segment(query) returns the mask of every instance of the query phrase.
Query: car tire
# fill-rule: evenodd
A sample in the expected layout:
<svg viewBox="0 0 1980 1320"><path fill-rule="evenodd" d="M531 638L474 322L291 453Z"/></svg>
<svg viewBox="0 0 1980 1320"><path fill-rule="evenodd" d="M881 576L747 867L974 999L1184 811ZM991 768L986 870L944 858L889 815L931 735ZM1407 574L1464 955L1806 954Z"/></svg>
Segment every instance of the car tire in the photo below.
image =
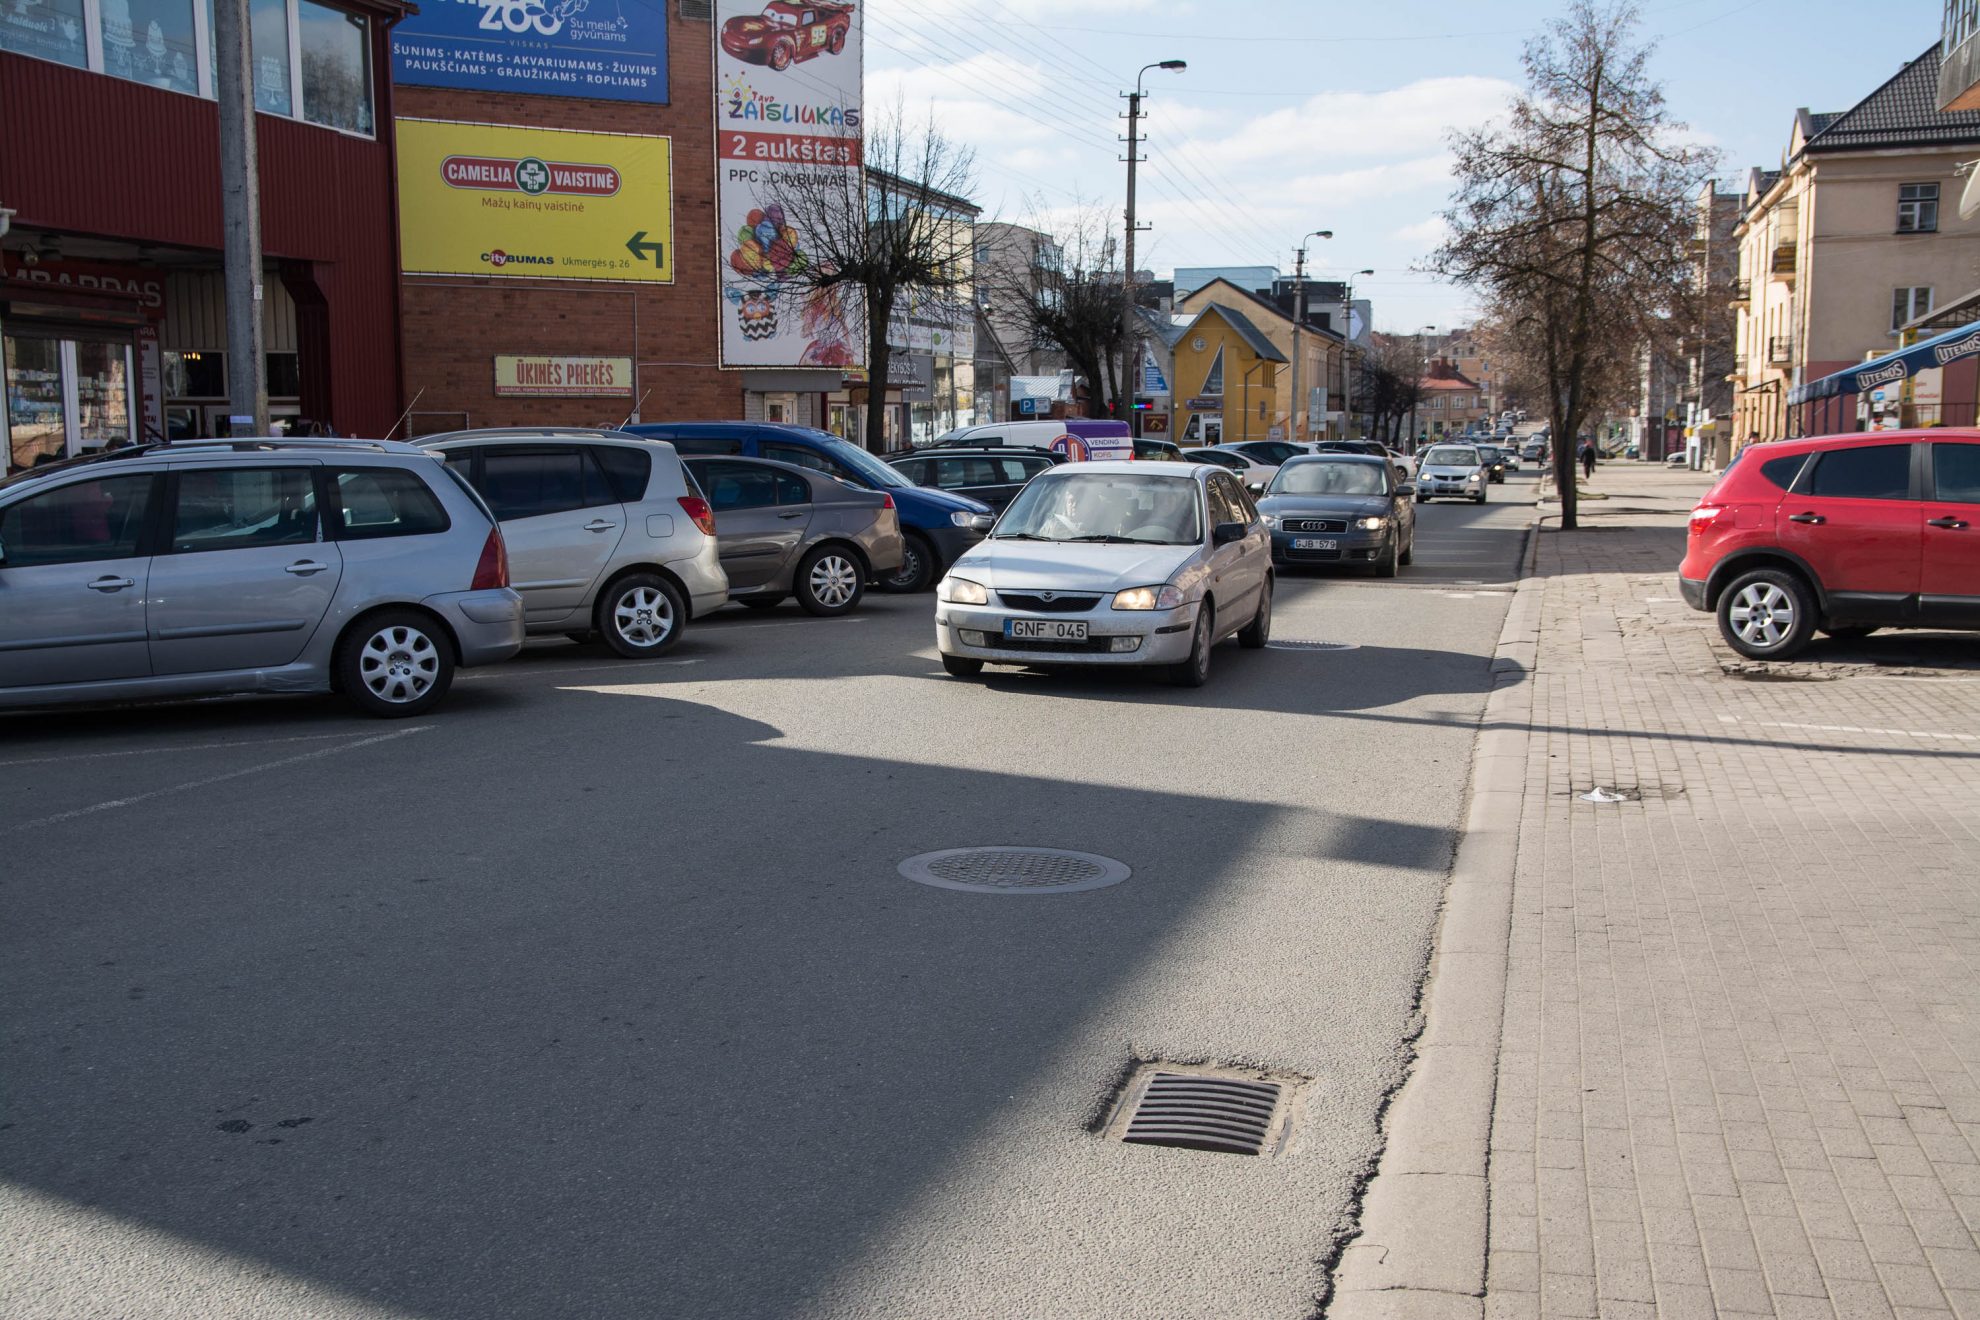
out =
<svg viewBox="0 0 1980 1320"><path fill-rule="evenodd" d="M445 695L452 682L455 666L452 640L433 617L412 609L389 609L357 619L340 640L333 663L340 691L364 712L383 718L408 718L428 713Z"/></svg>
<svg viewBox="0 0 1980 1320"><path fill-rule="evenodd" d="M936 556L931 544L918 534L905 535L903 542L903 558L901 566L893 575L882 579L879 584L884 591L895 594L913 594L926 589L934 578Z"/></svg>
<svg viewBox="0 0 1980 1320"><path fill-rule="evenodd" d="M1815 629L1814 604L1811 593L1799 575L1780 569L1764 567L1739 575L1721 591L1716 612L1722 637L1732 649L1748 659L1775 660L1790 658L1804 647Z"/></svg>
<svg viewBox="0 0 1980 1320"><path fill-rule="evenodd" d="M1487 502L1487 492L1481 491L1482 492L1472 497L1472 502L1476 504L1483 504Z"/></svg>
<svg viewBox="0 0 1980 1320"><path fill-rule="evenodd" d="M846 31L842 29L834 29L828 41L828 51L835 55L841 53L845 46L847 38Z"/></svg>
<svg viewBox="0 0 1980 1320"><path fill-rule="evenodd" d="M1262 649L1267 645L1270 635L1274 581L1269 576L1263 587L1259 606L1251 622L1237 633L1239 645L1245 649Z"/></svg>
<svg viewBox="0 0 1980 1320"><path fill-rule="evenodd" d="M1398 534L1392 530L1387 539L1383 550L1372 566L1372 575L1378 578L1393 578L1397 576L1399 555Z"/></svg>
<svg viewBox="0 0 1980 1320"><path fill-rule="evenodd" d="M678 590L669 581L651 572L635 572L614 580L599 597L595 610L595 622L607 646L622 658L643 659L666 653L678 643L686 622L686 607Z"/></svg>
<svg viewBox="0 0 1980 1320"><path fill-rule="evenodd" d="M970 678L980 676L985 662L979 659L952 655L945 653L941 657L941 662L945 672L951 676L961 678Z"/></svg>
<svg viewBox="0 0 1980 1320"><path fill-rule="evenodd" d="M769 68L774 71L781 72L788 70L794 58L790 44L786 42L776 42L772 47L767 58Z"/></svg>
<svg viewBox="0 0 1980 1320"><path fill-rule="evenodd" d="M1865 638L1879 631L1879 626L1824 627L1819 630L1826 636L1839 641L1853 641Z"/></svg>
<svg viewBox="0 0 1980 1320"><path fill-rule="evenodd" d="M1214 629L1214 609L1206 600L1199 608L1198 617L1192 636L1192 646L1188 659L1171 667L1169 678L1174 685L1187 688L1200 688L1208 681L1210 666L1210 654L1213 649Z"/></svg>
<svg viewBox="0 0 1980 1320"><path fill-rule="evenodd" d="M803 610L813 616L829 617L847 614L857 607L864 594L866 573L864 567L851 553L840 547L827 545L815 548L799 562L793 581L796 599Z"/></svg>
<svg viewBox="0 0 1980 1320"><path fill-rule="evenodd" d="M1409 540L1401 551L1398 563L1403 566L1413 565L1413 531Z"/></svg>
<svg viewBox="0 0 1980 1320"><path fill-rule="evenodd" d="M737 602L747 608L758 610L767 610L777 607L783 603L785 596L781 595L757 595L737 598Z"/></svg>

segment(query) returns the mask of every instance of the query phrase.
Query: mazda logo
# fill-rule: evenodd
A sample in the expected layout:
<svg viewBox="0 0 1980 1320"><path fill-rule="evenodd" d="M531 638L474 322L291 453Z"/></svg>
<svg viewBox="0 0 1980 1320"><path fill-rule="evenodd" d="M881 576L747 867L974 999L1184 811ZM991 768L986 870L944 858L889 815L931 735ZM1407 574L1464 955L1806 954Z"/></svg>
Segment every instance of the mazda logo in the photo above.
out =
<svg viewBox="0 0 1980 1320"><path fill-rule="evenodd" d="M1056 593L1051 591L1041 592L1041 599L1048 602L1056 599Z"/></svg>

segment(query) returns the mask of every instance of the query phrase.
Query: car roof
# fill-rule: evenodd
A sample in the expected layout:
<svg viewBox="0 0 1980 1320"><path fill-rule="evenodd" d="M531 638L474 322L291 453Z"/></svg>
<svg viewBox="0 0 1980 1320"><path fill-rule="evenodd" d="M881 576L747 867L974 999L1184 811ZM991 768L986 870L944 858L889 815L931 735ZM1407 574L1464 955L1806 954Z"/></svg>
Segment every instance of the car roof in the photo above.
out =
<svg viewBox="0 0 1980 1320"><path fill-rule="evenodd" d="M1056 451L1037 446L1013 445L971 445L960 443L899 452L881 456L889 463L901 459L948 456L1039 457L1056 457Z"/></svg>
<svg viewBox="0 0 1980 1320"><path fill-rule="evenodd" d="M552 426L538 427L517 426L467 429L418 437L413 443L421 448L466 442L485 443L526 443L550 441L573 442L603 441L649 447L666 442L609 428L561 427Z"/></svg>
<svg viewBox="0 0 1980 1320"><path fill-rule="evenodd" d="M1980 428L1930 428L1871 432L1840 433L1760 442L1759 446L1773 452L1811 452L1817 449L1846 447L1863 444L1911 443L1921 441L1980 441Z"/></svg>
<svg viewBox="0 0 1980 1320"><path fill-rule="evenodd" d="M0 490L15 490L53 478L113 465L122 470L134 463L235 463L250 455L265 457L320 457L327 456L433 460L433 455L414 445L399 441L328 437L237 437L224 439L190 440L130 445L31 467L0 480Z"/></svg>
<svg viewBox="0 0 1980 1320"><path fill-rule="evenodd" d="M829 474L784 461L743 455L719 454L683 455L681 461L690 466L720 462L725 463L737 463L768 468L808 477L820 478L844 485Z"/></svg>
<svg viewBox="0 0 1980 1320"><path fill-rule="evenodd" d="M1064 464L1055 468L1053 473L1085 473L1097 475L1136 475L1185 476L1195 479L1206 479L1209 474L1202 464L1155 460L1107 460Z"/></svg>
<svg viewBox="0 0 1980 1320"><path fill-rule="evenodd" d="M1321 462L1361 464L1388 467L1386 456L1350 451L1324 451L1291 456L1283 466Z"/></svg>

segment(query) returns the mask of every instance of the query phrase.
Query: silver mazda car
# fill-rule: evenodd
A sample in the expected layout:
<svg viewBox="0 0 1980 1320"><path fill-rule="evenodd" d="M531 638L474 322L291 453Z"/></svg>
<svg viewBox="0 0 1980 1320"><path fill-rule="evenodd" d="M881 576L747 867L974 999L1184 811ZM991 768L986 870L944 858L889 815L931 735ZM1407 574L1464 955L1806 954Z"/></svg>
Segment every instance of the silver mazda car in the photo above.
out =
<svg viewBox="0 0 1980 1320"><path fill-rule="evenodd" d="M937 643L946 672L961 677L978 675L985 664L1161 666L1179 685L1195 687L1207 681L1214 644L1233 633L1246 648L1262 648L1269 639L1274 578L1266 524L1239 480L1221 467L1164 462L1095 462L1064 465L1034 478L994 524L987 539L961 556L938 586Z"/></svg>

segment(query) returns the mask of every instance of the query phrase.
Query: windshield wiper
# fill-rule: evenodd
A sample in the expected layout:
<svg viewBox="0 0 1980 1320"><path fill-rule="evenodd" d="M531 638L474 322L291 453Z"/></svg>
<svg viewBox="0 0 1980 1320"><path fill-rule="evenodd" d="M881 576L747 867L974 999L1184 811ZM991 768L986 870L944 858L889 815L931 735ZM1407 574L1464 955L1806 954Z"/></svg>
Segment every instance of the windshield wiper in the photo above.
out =
<svg viewBox="0 0 1980 1320"><path fill-rule="evenodd" d="M1009 539L1039 541L1049 542L1054 539L1026 532L1013 532L1009 533L994 534L988 539Z"/></svg>
<svg viewBox="0 0 1980 1320"><path fill-rule="evenodd" d="M1133 538L1109 534L1090 534L1065 538L1066 541L1074 543L1135 544L1147 544L1150 542L1140 541Z"/></svg>

